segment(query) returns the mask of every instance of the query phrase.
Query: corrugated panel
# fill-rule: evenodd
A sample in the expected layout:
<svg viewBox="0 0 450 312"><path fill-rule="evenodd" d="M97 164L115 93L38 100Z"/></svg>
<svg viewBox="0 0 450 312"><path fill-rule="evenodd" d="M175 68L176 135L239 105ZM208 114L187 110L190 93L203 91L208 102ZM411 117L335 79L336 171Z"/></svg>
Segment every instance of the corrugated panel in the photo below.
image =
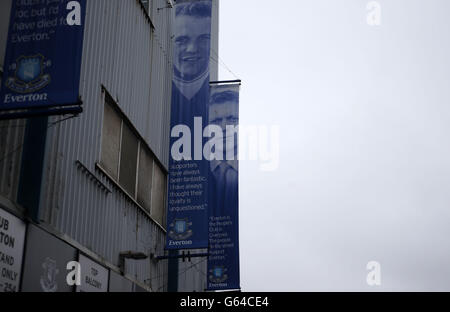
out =
<svg viewBox="0 0 450 312"><path fill-rule="evenodd" d="M206 289L207 285L207 258L195 258L190 262L183 262L181 259L179 262L179 267L178 290L180 292L202 292ZM190 253L195 254L206 253L208 250L195 250Z"/></svg>
<svg viewBox="0 0 450 312"><path fill-rule="evenodd" d="M7 38L8 34L9 21L9 17L10 13L12 0L4 0L0 1L0 67L3 67L4 58L5 54Z"/></svg>
<svg viewBox="0 0 450 312"><path fill-rule="evenodd" d="M171 50L170 33L171 21L165 21L171 10L160 10L158 19L154 21L156 29L153 33L145 14L137 0L96 0L87 2L87 7L80 91L84 104L84 113L78 118L66 121L50 129L44 180L45 187L42 218L61 232L66 234L110 263L118 265L120 252L132 250L149 254L157 249L160 255L163 251L166 233L95 168L100 156L103 111L102 84L107 89L161 162L167 166L168 156L168 134L169 112L171 76L167 51ZM163 261L155 265L148 259L139 261L127 260L126 273L160 291L165 290L167 277L167 264ZM75 164L80 160L112 193L103 189L91 175ZM163 39L160 45L155 39L156 35ZM152 2L163 4L162 0Z"/></svg>
<svg viewBox="0 0 450 312"><path fill-rule="evenodd" d="M211 52L210 71L210 75L211 81L219 81L219 76L218 74L219 70L219 61L218 57L219 51L219 26L220 22L219 17L219 0L212 0L212 29L211 34L212 32L211 43Z"/></svg>
<svg viewBox="0 0 450 312"><path fill-rule="evenodd" d="M43 211L42 216L43 220L111 263L118 266L119 252L131 250L149 253L164 254L165 233L153 221L96 169L95 164L100 160L103 111L102 84L107 89L144 139L160 162L167 167L169 154L169 129L172 80L172 20L173 8L168 10L166 0L152 0L151 5L152 21L156 28L152 30L137 0L88 0L80 89L85 111L80 117L58 124L49 130L44 182L45 189L42 201ZM148 259L139 261L127 260L126 273L140 281L149 285L156 291L167 290L167 261L153 262ZM206 262L193 268L189 263L180 269L185 289L203 291L205 286ZM75 164L78 160L92 172L111 193L104 188L88 173Z"/></svg>
<svg viewBox="0 0 450 312"><path fill-rule="evenodd" d="M173 67L172 58L172 30L173 10L167 8L167 1L162 0L152 1L151 15L155 28L152 37L154 44L152 50L152 62L151 80L152 82L150 91L152 103L154 109L153 113L163 118L152 118L152 122L147 123L147 130L150 135L149 142L160 140L161 135L168 140L170 133L170 113ZM169 157L169 145L167 140L159 148L156 154L161 156L160 160L167 168Z"/></svg>

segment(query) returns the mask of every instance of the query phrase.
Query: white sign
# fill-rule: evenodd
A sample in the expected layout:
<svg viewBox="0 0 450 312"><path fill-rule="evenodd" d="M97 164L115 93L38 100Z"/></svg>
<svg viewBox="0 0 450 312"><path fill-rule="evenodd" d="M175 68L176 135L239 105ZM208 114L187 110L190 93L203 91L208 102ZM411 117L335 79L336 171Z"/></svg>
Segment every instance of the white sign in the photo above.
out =
<svg viewBox="0 0 450 312"><path fill-rule="evenodd" d="M79 259L80 266L81 272L81 285L77 287L77 292L108 292L109 270L105 268L97 263L84 256L80 254Z"/></svg>
<svg viewBox="0 0 450 312"><path fill-rule="evenodd" d="M26 224L24 222L3 210L0 208L0 292L18 292L21 274L22 261L26 228Z"/></svg>

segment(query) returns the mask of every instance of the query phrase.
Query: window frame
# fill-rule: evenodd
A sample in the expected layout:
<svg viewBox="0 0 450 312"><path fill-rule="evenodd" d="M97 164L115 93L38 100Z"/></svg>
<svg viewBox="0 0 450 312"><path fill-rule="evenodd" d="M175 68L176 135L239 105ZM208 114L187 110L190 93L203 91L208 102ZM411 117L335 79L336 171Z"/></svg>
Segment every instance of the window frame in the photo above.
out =
<svg viewBox="0 0 450 312"><path fill-rule="evenodd" d="M153 202L153 187L155 175L155 166L158 166L160 171L163 173L165 180L165 186L162 207L163 205L163 224L167 215L167 198L169 173L167 169L159 160L156 155L125 114L111 95L102 84L102 94L101 98L103 106L103 114L101 130L101 141L98 161L95 164L96 169L100 171L113 185L140 209L156 224L165 232L167 232L166 225L162 224L152 216ZM118 155L119 153L117 168L117 181L107 169L102 166L102 148L104 136L103 129L103 125L105 121L104 105L110 105L113 110L121 120L120 127L120 137ZM121 153L123 142L123 126L127 126L132 133L136 136L138 143L136 165L135 188L135 194L130 194L120 182L120 177ZM145 149L151 161L152 171L150 185L150 206L148 209L140 204L138 199L139 185L139 172L141 160L141 149ZM110 97L111 103L107 102L107 97Z"/></svg>

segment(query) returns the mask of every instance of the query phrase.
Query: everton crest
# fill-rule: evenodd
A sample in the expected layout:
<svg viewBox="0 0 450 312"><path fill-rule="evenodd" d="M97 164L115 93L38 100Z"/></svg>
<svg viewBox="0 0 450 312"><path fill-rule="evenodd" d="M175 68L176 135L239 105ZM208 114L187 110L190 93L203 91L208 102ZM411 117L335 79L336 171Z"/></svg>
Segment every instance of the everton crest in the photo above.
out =
<svg viewBox="0 0 450 312"><path fill-rule="evenodd" d="M192 226L192 222L188 222L188 220L187 219L181 220L178 219L169 225L170 229L168 236L175 240L185 240L191 237L193 234L192 230L188 229Z"/></svg>
<svg viewBox="0 0 450 312"><path fill-rule="evenodd" d="M44 55L38 54L33 56L22 56L15 61L17 62L10 66L10 70L14 70L14 77L7 78L5 85L6 87L14 92L23 94L35 92L47 86L50 82L50 75L44 73L44 70L52 64L49 60L45 61Z"/></svg>
<svg viewBox="0 0 450 312"><path fill-rule="evenodd" d="M216 266L209 270L209 279L211 283L217 284L225 282L228 278L227 269L222 266Z"/></svg>

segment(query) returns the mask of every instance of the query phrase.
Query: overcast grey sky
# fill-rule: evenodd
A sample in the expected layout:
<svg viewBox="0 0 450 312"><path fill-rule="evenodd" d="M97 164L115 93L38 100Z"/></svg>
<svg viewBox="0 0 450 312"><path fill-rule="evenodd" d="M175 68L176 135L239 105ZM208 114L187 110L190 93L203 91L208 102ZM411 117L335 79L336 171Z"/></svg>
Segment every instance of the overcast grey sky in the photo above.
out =
<svg viewBox="0 0 450 312"><path fill-rule="evenodd" d="M374 27L367 24L366 0L293 0L279 1L257 0L221 0L220 57L243 82L241 93L241 124L280 125L281 132L279 169L270 173L259 171L258 163L242 162L240 169L240 217L241 283L244 291L374 291L378 290L409 291L450 290L450 126L450 0L379 0L382 10L381 26ZM381 263L382 286L373 288L366 284L367 263L374 260ZM221 80L234 79L222 66Z"/></svg>

